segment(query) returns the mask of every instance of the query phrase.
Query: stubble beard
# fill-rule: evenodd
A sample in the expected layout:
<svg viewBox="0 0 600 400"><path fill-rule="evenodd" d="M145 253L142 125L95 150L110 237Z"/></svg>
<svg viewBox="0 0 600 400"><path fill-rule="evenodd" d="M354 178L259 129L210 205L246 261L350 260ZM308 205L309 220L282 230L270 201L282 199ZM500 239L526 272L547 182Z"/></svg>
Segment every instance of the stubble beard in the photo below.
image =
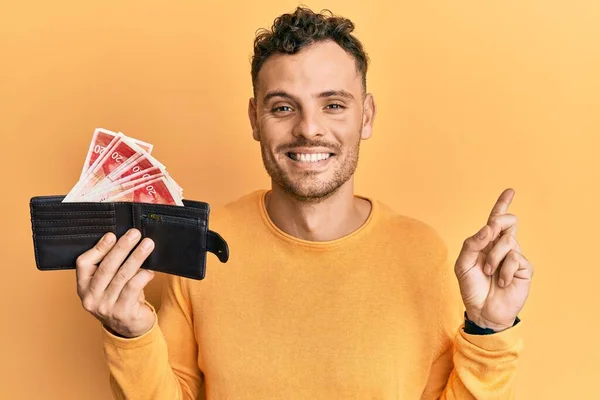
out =
<svg viewBox="0 0 600 400"><path fill-rule="evenodd" d="M359 140L348 149L347 153L337 153L332 161L335 161L333 176L330 180L324 181L318 178L322 173L310 171L303 171L299 172L292 177L280 166L276 159L260 141L263 164L267 172L275 184L279 186L287 193L300 202L313 204L322 202L335 194L346 182L352 178L356 170L359 158L360 140L359 134ZM342 158L341 165L339 159ZM287 157L286 154L281 157Z"/></svg>

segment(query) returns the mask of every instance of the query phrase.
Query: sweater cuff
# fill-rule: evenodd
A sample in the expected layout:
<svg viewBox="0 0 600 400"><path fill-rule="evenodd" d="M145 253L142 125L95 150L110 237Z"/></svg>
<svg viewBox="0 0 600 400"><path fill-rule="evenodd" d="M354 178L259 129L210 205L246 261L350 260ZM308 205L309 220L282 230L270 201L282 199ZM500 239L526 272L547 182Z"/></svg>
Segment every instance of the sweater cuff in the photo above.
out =
<svg viewBox="0 0 600 400"><path fill-rule="evenodd" d="M121 348L130 349L143 346L153 342L158 328L158 317L154 307L146 300L145 303L152 311L155 317L155 321L150 330L140 336L133 338L126 338L114 335L102 324L103 336L103 341L107 344Z"/></svg>
<svg viewBox="0 0 600 400"><path fill-rule="evenodd" d="M502 351L507 350L518 344L522 338L522 322L512 327L496 333L484 335L472 334L466 333L464 330L464 324L459 331L461 337L468 342L482 349L490 351Z"/></svg>

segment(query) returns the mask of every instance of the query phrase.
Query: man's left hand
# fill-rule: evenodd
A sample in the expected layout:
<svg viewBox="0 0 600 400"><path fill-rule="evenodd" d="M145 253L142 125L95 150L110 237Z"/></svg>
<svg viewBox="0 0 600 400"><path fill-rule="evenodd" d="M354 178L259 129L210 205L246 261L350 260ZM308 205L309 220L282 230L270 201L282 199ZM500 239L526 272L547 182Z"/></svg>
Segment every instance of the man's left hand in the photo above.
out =
<svg viewBox="0 0 600 400"><path fill-rule="evenodd" d="M459 282L460 290L469 320L483 328L490 328L497 332L512 327L528 296L533 273L533 267L523 254L516 239L517 216L506 213L515 193L513 189L506 189L500 196L492 210L486 225L476 234L465 240L454 269Z"/></svg>

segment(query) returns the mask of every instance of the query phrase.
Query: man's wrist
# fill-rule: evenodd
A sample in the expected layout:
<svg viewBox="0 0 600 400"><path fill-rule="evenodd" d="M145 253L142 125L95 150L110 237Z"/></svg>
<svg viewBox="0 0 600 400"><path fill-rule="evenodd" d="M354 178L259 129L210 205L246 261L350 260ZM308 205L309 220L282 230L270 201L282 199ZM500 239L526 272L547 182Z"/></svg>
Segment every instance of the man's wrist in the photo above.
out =
<svg viewBox="0 0 600 400"><path fill-rule="evenodd" d="M469 319L466 310L463 315L465 320L464 329L465 333L477 335L486 335L491 334L498 333L505 330L517 325L520 321L519 317L517 316L514 321L512 325L508 326L494 326L493 328L486 326L483 324L479 324Z"/></svg>

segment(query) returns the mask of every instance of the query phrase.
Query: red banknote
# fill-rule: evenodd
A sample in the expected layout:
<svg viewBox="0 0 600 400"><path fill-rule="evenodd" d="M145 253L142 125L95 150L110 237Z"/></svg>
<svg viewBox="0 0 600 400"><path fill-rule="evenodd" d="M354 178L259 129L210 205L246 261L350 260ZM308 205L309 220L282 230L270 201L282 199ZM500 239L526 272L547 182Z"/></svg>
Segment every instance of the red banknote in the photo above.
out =
<svg viewBox="0 0 600 400"><path fill-rule="evenodd" d="M73 201L86 195L91 192L96 185L107 177L110 173L129 161L129 160L139 158L145 151L120 132L107 146L103 153L92 165L87 173L69 193L66 197L68 201Z"/></svg>
<svg viewBox="0 0 600 400"><path fill-rule="evenodd" d="M170 187L168 180L164 176L158 177L160 178L153 179L106 199L107 202L119 202L124 201L131 202L152 203L178 205L183 205L181 199L175 195L176 190Z"/></svg>
<svg viewBox="0 0 600 400"><path fill-rule="evenodd" d="M143 171L146 171L152 168L158 168L163 171L166 170L165 166L149 154L140 154L142 155L132 157L113 170L100 181L94 184L94 190L107 188L113 185L118 181L136 174Z"/></svg>
<svg viewBox="0 0 600 400"><path fill-rule="evenodd" d="M98 189L86 195L82 199L85 201L101 202L109 198L149 180L157 178L161 176L165 176L159 168L154 167L147 170L139 172L114 182L115 183L107 187L98 188Z"/></svg>
<svg viewBox="0 0 600 400"><path fill-rule="evenodd" d="M88 151L80 179L67 195L62 202L81 202L132 201L182 205L183 190L168 174L164 165L150 155L153 145L143 141L129 137L120 132L116 133L99 127L94 132ZM127 198L137 200L123 200Z"/></svg>
<svg viewBox="0 0 600 400"><path fill-rule="evenodd" d="M117 133L101 128L97 128L94 133L92 140L89 147L81 174L81 178L87 173L88 169L104 152L106 148L111 142L113 138L117 136ZM139 140L133 139L135 143L148 153L152 153L153 145Z"/></svg>

